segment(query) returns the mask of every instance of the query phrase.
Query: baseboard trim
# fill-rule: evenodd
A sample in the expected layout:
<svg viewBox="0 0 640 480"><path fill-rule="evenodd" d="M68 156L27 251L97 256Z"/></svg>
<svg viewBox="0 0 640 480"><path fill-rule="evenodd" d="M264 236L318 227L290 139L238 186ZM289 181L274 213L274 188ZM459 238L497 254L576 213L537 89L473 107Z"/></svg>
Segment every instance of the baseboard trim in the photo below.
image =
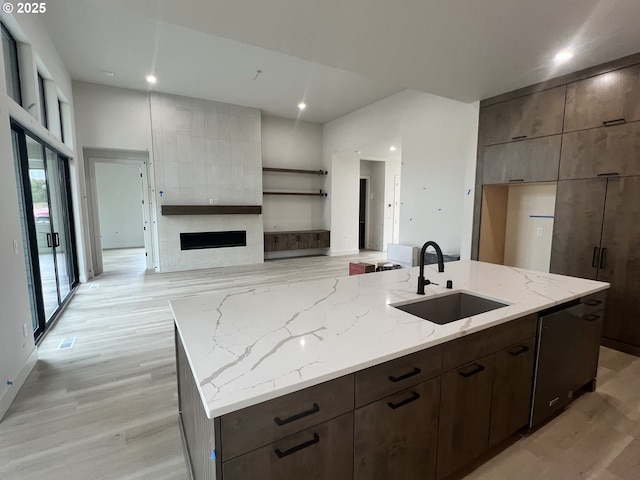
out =
<svg viewBox="0 0 640 480"><path fill-rule="evenodd" d="M342 256L353 255L357 255L361 252L358 248L357 250L350 250L336 251L334 250L330 251L329 255L332 256Z"/></svg>
<svg viewBox="0 0 640 480"><path fill-rule="evenodd" d="M13 384L0 396L0 420L1 422L13 401L16 397L19 391L26 381L27 378L35 366L38 359L37 349L35 347L25 362L19 370L14 380L12 380Z"/></svg>

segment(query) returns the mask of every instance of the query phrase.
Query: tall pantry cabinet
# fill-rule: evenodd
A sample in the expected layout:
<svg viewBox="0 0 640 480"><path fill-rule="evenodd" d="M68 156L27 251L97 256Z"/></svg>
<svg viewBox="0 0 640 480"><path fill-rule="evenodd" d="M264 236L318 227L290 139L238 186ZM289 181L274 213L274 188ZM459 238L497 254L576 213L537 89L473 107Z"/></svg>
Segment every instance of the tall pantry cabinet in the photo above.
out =
<svg viewBox="0 0 640 480"><path fill-rule="evenodd" d="M516 102L524 106L546 93L547 97L557 99L559 90L564 92L563 112L557 184L550 266L550 272L610 282L604 319L603 344L640 356L640 310L637 306L637 298L640 294L640 53L620 61L618 65L612 64L531 87L531 91L514 92L504 101L488 101L485 107L481 105L479 137L477 187L493 183L487 173L496 171L494 149L496 121L490 111L510 109L504 106ZM508 161L514 163L534 163L550 157L548 149L508 156ZM474 234L477 253L481 226L480 210L477 206ZM519 152L509 143L520 139L501 135L499 141L507 142L501 148L506 151ZM522 119L515 120L513 115L502 117L516 126L525 123ZM559 132L557 128L541 133L551 139ZM545 109L549 115L557 118L557 107ZM527 108L521 108L521 115L528 115ZM549 174L536 181L549 180ZM521 166L522 171L533 167ZM539 126L545 122L533 122Z"/></svg>

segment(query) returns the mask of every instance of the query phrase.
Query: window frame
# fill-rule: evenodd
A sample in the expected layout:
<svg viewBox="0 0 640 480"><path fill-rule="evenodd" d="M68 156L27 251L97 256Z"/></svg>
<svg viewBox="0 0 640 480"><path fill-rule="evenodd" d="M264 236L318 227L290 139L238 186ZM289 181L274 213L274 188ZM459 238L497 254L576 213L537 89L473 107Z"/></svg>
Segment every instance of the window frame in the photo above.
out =
<svg viewBox="0 0 640 480"><path fill-rule="evenodd" d="M22 95L19 62L18 43L4 24L0 21L0 28L4 53L4 45L5 39L8 40L10 48L10 59L4 58L5 70L5 74L7 82L7 95L19 104L22 105ZM12 93L9 89L10 83L13 86Z"/></svg>

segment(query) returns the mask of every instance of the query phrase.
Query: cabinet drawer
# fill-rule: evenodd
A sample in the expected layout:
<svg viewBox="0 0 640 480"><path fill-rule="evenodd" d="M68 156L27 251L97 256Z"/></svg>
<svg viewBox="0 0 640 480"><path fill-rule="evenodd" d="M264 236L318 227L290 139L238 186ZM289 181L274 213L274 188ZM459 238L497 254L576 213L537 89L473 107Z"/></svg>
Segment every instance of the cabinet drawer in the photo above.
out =
<svg viewBox="0 0 640 480"><path fill-rule="evenodd" d="M443 371L447 371L472 361L477 358L493 353L528 338L536 335L537 327L537 314L532 314L521 318L448 342L443 345Z"/></svg>
<svg viewBox="0 0 640 480"><path fill-rule="evenodd" d="M353 409L354 388L353 374L343 377L246 408L221 417L222 461L228 460L239 455L340 415Z"/></svg>
<svg viewBox="0 0 640 480"><path fill-rule="evenodd" d="M441 346L436 346L357 372L355 379L355 400L356 408L395 393L429 379L437 376L441 373L442 357L442 351Z"/></svg>
<svg viewBox="0 0 640 480"><path fill-rule="evenodd" d="M556 134L562 132L565 94L565 85L517 98L482 108L480 112L480 145L487 145Z"/></svg>
<svg viewBox="0 0 640 480"><path fill-rule="evenodd" d="M223 463L222 468L224 480L291 480L295 479L314 480L351 480L353 472L353 414L349 413L323 423Z"/></svg>
<svg viewBox="0 0 640 480"><path fill-rule="evenodd" d="M640 120L640 65L617 70L576 82L567 85L567 95L564 131L566 132L614 124L620 121L631 121Z"/></svg>
<svg viewBox="0 0 640 480"><path fill-rule="evenodd" d="M623 176L640 175L640 163L638 159L640 155L640 121L608 127L603 127L567 133L563 137L559 179L569 179L592 178L614 173Z"/></svg>
<svg viewBox="0 0 640 480"><path fill-rule="evenodd" d="M355 410L354 467L354 480L431 479L435 478L437 436L440 398L440 378L436 378Z"/></svg>
<svg viewBox="0 0 640 480"><path fill-rule="evenodd" d="M562 135L553 136L489 146L484 148L483 163L483 184L495 184L520 182L557 181Z"/></svg>

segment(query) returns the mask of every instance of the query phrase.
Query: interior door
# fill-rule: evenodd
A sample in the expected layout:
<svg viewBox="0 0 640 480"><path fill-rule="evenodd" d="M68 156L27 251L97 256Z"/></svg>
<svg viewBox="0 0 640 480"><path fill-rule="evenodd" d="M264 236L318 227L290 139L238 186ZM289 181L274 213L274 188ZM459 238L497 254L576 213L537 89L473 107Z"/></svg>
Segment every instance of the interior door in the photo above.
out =
<svg viewBox="0 0 640 480"><path fill-rule="evenodd" d="M550 272L565 275L573 276L595 280L598 275L598 265L600 253L600 239L604 210L607 179L585 179L581 180L567 180L559 181L557 186L554 225L550 265Z"/></svg>
<svg viewBox="0 0 640 480"><path fill-rule="evenodd" d="M606 203L602 234L602 246L600 268L598 279L610 283L612 287L608 290L604 318L603 336L640 347L640 319L638 315L638 297L640 287L640 176L629 177L609 178L607 186Z"/></svg>

